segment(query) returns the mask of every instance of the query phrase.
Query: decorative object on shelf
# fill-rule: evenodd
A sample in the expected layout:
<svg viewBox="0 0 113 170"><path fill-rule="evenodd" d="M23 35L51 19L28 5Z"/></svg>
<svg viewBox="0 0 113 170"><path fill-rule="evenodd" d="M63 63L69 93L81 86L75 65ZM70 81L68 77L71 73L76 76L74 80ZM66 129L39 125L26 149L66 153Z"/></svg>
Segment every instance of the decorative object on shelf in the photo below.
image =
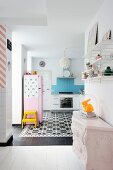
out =
<svg viewBox="0 0 113 170"><path fill-rule="evenodd" d="M95 64L93 64L92 67L93 73L95 78L95 76L98 76L99 70L97 65Z"/></svg>
<svg viewBox="0 0 113 170"><path fill-rule="evenodd" d="M76 78L76 74L75 76L71 71L70 73L70 78Z"/></svg>
<svg viewBox="0 0 113 170"><path fill-rule="evenodd" d="M84 110L82 111L81 112L81 116L84 118L93 118L97 117L94 111L94 106L90 103L88 103L92 100L90 98L88 99L86 99L81 102L82 106Z"/></svg>
<svg viewBox="0 0 113 170"><path fill-rule="evenodd" d="M89 61L88 63L87 61L86 66L88 70L91 69L92 66Z"/></svg>
<svg viewBox="0 0 113 170"><path fill-rule="evenodd" d="M89 76L87 76L91 78L94 77L94 70L92 68L89 72Z"/></svg>
<svg viewBox="0 0 113 170"><path fill-rule="evenodd" d="M31 75L31 72L26 72L25 75Z"/></svg>
<svg viewBox="0 0 113 170"><path fill-rule="evenodd" d="M90 113L94 111L94 109L93 105L88 103L90 100L91 102L91 99L87 99L87 100L82 101L82 105L84 109L84 112Z"/></svg>
<svg viewBox="0 0 113 170"><path fill-rule="evenodd" d="M113 75L113 71L111 69L109 65L104 72L105 77L106 76L110 76Z"/></svg>
<svg viewBox="0 0 113 170"><path fill-rule="evenodd" d="M99 53L96 57L96 60L102 59L102 57Z"/></svg>
<svg viewBox="0 0 113 170"><path fill-rule="evenodd" d="M89 75L87 72L82 72L82 79L87 79Z"/></svg>
<svg viewBox="0 0 113 170"><path fill-rule="evenodd" d="M70 77L71 75L70 71L66 69L63 69L63 76L66 77Z"/></svg>
<svg viewBox="0 0 113 170"><path fill-rule="evenodd" d="M110 30L106 33L105 34L102 39L103 40L110 40L112 38L111 35L111 30Z"/></svg>
<svg viewBox="0 0 113 170"><path fill-rule="evenodd" d="M34 70L35 71L27 72L23 75L37 75L38 73L38 72Z"/></svg>
<svg viewBox="0 0 113 170"><path fill-rule="evenodd" d="M84 95L85 94L85 90L83 89L79 89L79 93L80 95Z"/></svg>
<svg viewBox="0 0 113 170"><path fill-rule="evenodd" d="M93 27L89 33L88 41L88 45L87 49L88 53L98 42L98 23L96 23Z"/></svg>
<svg viewBox="0 0 113 170"><path fill-rule="evenodd" d="M40 61L39 64L40 67L45 67L46 64L45 61Z"/></svg>
<svg viewBox="0 0 113 170"><path fill-rule="evenodd" d="M37 75L37 71L32 71L31 74L33 75Z"/></svg>

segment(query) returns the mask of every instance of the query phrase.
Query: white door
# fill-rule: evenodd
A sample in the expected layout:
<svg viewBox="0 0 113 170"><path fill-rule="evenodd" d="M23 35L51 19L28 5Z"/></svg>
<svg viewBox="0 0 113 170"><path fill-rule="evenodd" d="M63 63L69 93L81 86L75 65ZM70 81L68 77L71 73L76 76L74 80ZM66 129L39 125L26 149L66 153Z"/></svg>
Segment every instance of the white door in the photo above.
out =
<svg viewBox="0 0 113 170"><path fill-rule="evenodd" d="M52 75L51 71L45 70L41 71L40 72L43 78L43 110L51 110L51 87Z"/></svg>

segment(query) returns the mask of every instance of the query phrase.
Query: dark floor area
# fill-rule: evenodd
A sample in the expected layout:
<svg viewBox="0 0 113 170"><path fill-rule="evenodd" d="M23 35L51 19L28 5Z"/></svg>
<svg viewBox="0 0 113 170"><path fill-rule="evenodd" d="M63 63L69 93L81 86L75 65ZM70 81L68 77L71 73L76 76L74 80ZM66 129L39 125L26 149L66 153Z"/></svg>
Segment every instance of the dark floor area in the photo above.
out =
<svg viewBox="0 0 113 170"><path fill-rule="evenodd" d="M13 146L43 146L58 145L72 145L72 137L19 137L20 132L21 134L22 129L20 125L13 125L13 142L10 144L8 145Z"/></svg>

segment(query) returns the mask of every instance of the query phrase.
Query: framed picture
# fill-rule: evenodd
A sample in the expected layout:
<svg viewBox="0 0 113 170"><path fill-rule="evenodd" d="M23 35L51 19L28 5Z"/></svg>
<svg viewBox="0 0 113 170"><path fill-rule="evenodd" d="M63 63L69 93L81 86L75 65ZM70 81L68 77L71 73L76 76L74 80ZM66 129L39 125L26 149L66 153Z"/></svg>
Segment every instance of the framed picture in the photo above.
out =
<svg viewBox="0 0 113 170"><path fill-rule="evenodd" d="M7 50L8 48L11 52L12 50L12 43L8 38L7 41Z"/></svg>
<svg viewBox="0 0 113 170"><path fill-rule="evenodd" d="M98 42L98 23L96 23L92 28L90 32L89 31L88 44L87 51L90 51Z"/></svg>
<svg viewBox="0 0 113 170"><path fill-rule="evenodd" d="M109 40L113 37L111 37L112 35L111 34L111 30L107 31L109 32L106 32L102 39L103 40Z"/></svg>

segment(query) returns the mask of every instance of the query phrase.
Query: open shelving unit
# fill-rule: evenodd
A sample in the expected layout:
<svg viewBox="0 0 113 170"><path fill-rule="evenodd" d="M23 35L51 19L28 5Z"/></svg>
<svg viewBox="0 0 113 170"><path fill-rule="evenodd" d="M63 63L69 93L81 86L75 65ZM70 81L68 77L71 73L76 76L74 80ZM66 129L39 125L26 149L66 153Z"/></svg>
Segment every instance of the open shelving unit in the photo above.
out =
<svg viewBox="0 0 113 170"><path fill-rule="evenodd" d="M85 69L83 73L83 74L85 73L87 74L87 78L83 79L84 80L96 80L100 79L107 80L113 80L113 74L112 72L109 76L109 73L105 75L105 73L104 72L107 67L107 66L111 66L110 67L112 70L113 72L113 40L104 40L102 41L96 45L95 45L93 49L89 50L87 54L84 56L85 60ZM90 72L95 70L93 70L94 66L98 71L98 73L96 76L95 74L93 75L89 74L92 73ZM87 68L86 66L86 62L87 63L89 62L92 67L91 68Z"/></svg>
<svg viewBox="0 0 113 170"><path fill-rule="evenodd" d="M108 55L109 54L111 50L113 53L113 40L104 40L102 41L97 44L91 49L89 50L87 54L85 54L84 58L89 58L96 54L100 54L98 53L103 54L101 53L107 51L106 52L108 51Z"/></svg>
<svg viewBox="0 0 113 170"><path fill-rule="evenodd" d="M81 79L85 81L96 80L113 80L113 75L109 76L99 76L85 79Z"/></svg>

